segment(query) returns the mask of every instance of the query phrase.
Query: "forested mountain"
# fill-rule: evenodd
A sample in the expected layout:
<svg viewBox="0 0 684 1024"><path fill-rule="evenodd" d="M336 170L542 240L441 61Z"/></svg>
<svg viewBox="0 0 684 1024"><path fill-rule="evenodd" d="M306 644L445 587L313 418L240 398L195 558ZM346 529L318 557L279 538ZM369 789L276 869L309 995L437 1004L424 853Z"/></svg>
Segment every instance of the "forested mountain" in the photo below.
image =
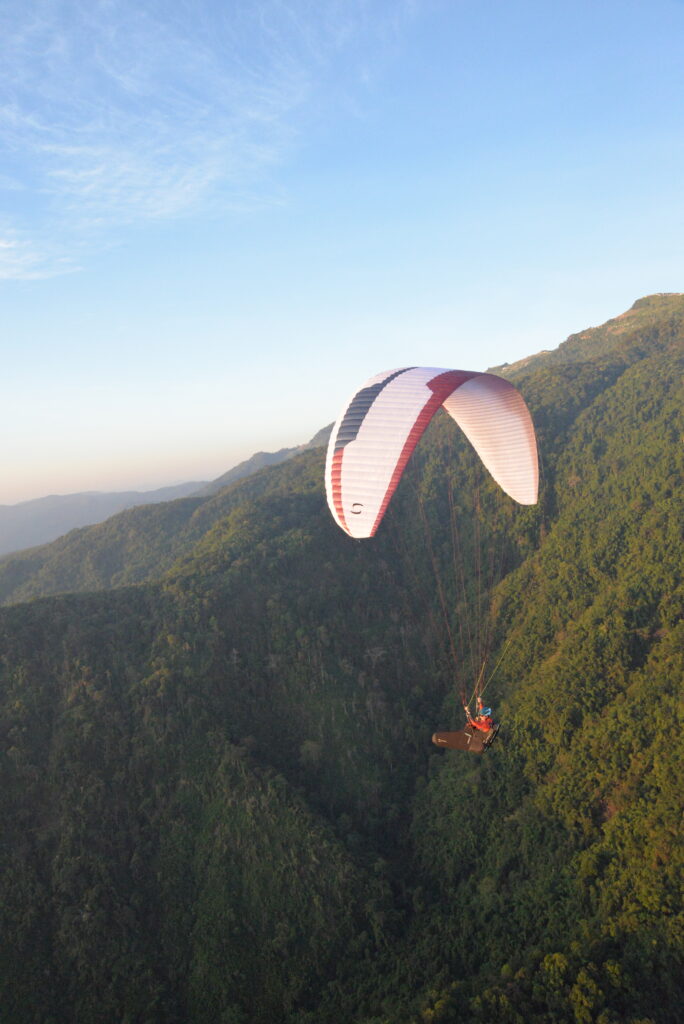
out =
<svg viewBox="0 0 684 1024"><path fill-rule="evenodd" d="M419 1024L423 1022L666 1024L680 1020L683 996L681 689L684 665L682 538L684 296L651 296L606 326L574 336L558 349L504 370L522 390L539 430L543 475L539 506L517 507L492 484L450 418L439 414L418 448L377 537L354 543L332 523L322 491L323 449L314 449L209 496L144 509L85 532L78 548L55 547L40 564L4 562L0 626L1 701L0 998L3 1024L121 1021L216 1024ZM488 695L503 723L498 742L482 757L438 750L429 744L433 729L458 725L460 687L471 688L481 652L487 652ZM79 592L18 603L18 599L71 586Z"/></svg>

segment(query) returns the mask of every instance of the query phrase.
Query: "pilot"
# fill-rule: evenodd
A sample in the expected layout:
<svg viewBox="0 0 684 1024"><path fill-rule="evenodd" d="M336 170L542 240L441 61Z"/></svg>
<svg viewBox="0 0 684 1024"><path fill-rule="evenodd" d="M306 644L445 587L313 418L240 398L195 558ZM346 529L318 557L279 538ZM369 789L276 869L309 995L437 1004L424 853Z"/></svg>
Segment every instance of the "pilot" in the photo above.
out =
<svg viewBox="0 0 684 1024"><path fill-rule="evenodd" d="M481 731L488 732L494 727L494 721L492 715L492 709L483 705L482 699L478 696L477 701L477 713L474 717L467 706L464 702L464 708L468 722L468 724Z"/></svg>

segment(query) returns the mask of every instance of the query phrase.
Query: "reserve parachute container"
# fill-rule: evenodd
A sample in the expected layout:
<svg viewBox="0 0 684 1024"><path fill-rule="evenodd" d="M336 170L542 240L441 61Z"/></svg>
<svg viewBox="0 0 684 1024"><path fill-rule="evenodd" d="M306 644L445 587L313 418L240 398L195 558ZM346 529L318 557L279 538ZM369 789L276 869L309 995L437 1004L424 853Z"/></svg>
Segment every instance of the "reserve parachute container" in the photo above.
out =
<svg viewBox="0 0 684 1024"><path fill-rule="evenodd" d="M442 406L462 429L492 477L509 496L522 505L534 505L538 500L538 461L536 439L531 416L521 395L509 381L489 373L421 367L410 367L383 372L372 378L352 397L335 423L328 446L325 477L328 503L334 519L353 538L371 538L378 528L415 446L437 410Z"/></svg>

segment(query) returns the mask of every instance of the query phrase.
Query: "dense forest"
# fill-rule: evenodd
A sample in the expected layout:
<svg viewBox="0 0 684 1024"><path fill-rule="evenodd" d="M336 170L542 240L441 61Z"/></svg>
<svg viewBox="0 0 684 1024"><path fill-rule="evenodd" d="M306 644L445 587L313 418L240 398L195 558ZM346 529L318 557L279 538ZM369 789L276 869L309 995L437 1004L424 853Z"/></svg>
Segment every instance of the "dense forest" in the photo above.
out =
<svg viewBox="0 0 684 1024"><path fill-rule="evenodd" d="M620 317L501 372L520 387L537 425L542 465L541 501L533 508L516 507L491 481L453 421L439 413L418 448L376 538L353 542L331 521L323 491L324 448L315 448L212 494L129 511L46 546L0 560L0 1018L4 1024L422 1024L426 1022L661 1024L680 1021L684 989L681 696L684 673L683 399L684 295L643 298ZM460 689L470 689L485 655L489 700L503 726L495 745L481 757L434 748L429 739L436 728L460 727Z"/></svg>

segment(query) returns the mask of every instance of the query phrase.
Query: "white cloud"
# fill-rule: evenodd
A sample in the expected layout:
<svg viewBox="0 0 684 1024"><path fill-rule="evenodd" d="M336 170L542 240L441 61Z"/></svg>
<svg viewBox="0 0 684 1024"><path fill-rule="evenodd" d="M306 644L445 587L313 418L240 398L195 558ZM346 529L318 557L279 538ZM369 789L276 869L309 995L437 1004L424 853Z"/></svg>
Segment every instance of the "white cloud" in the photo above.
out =
<svg viewBox="0 0 684 1024"><path fill-rule="evenodd" d="M309 0L234 0L229 4L207 0L92 0L30 0L26 5L10 4L0 14L0 62L3 66L4 94L0 100L0 143L13 167L6 180L20 181L32 199L5 211L16 230L42 239L43 258L26 246L15 245L14 276L31 275L55 244L78 246L84 231L110 234L135 221L172 217L205 209L260 204L279 191L267 178L289 155L307 117L308 106L325 91L327 77L337 74L360 86L365 64L363 53L383 45L388 33L396 33L397 10L411 17L411 5L388 1L340 0L323 4Z"/></svg>
<svg viewBox="0 0 684 1024"><path fill-rule="evenodd" d="M65 253L44 244L38 244L27 238L23 238L13 231L6 231L4 234L0 233L0 280L29 280L40 279L74 271L79 269L73 258Z"/></svg>

